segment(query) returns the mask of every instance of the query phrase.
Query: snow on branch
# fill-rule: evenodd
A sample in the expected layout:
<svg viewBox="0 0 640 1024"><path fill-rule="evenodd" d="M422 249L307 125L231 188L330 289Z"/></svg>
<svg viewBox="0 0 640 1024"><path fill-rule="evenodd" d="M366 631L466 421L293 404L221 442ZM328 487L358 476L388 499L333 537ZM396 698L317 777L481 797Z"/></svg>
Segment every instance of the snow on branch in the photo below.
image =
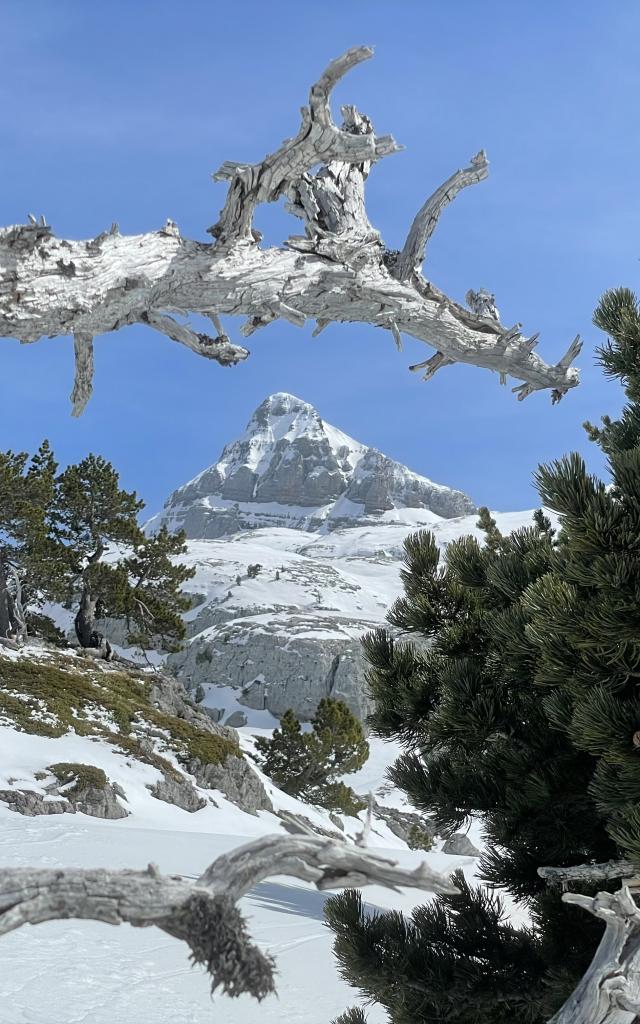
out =
<svg viewBox="0 0 640 1024"><path fill-rule="evenodd" d="M263 879L283 874L310 882L320 890L377 884L393 889L403 886L439 893L457 893L456 886L423 863L412 872L355 845L305 834L263 837L218 858L194 881L181 876L164 876L151 864L146 871L59 869L0 869L0 936L24 925L69 918L99 921L114 925L127 923L135 927L155 926L188 944L193 962L204 965L211 978L212 992L219 987L232 997L246 992L259 999L274 991L274 962L254 945L235 902Z"/></svg>
<svg viewBox="0 0 640 1024"><path fill-rule="evenodd" d="M509 376L520 382L513 388L520 400L537 390L550 390L554 402L579 383L579 372L571 365L581 349L578 337L556 363L545 363L533 350L539 336L522 337L520 324L503 326L489 291L468 289L467 308L443 293L420 272L426 246L445 206L464 188L486 178L489 166L483 151L441 185L418 211L401 252L389 250L367 218L364 185L374 164L401 149L390 135L376 135L371 119L352 105L342 106L342 124L334 123L330 105L332 89L346 73L373 55L369 47L355 47L331 62L310 90L297 135L257 163L225 162L213 178L228 183L227 198L217 223L209 230L214 240L206 243L185 238L171 219L159 230L136 236L121 236L116 224L87 242L57 239L45 219L29 215L27 224L0 228L0 336L31 344L48 337L74 337L75 379L72 396L73 415L80 415L93 389L93 339L132 324L144 324L224 367L236 365L248 358L248 350L232 342L219 326L220 315L244 317L244 336L280 319L301 327L314 319L317 333L330 323L362 322L390 332L399 351L403 333L432 347L437 354L412 368L424 367L426 380L438 369L460 362L494 370L504 384ZM304 226L304 236L290 236L280 248L262 247L252 221L257 205L282 199ZM185 320L191 314L205 315L218 326L213 338L194 329Z"/></svg>

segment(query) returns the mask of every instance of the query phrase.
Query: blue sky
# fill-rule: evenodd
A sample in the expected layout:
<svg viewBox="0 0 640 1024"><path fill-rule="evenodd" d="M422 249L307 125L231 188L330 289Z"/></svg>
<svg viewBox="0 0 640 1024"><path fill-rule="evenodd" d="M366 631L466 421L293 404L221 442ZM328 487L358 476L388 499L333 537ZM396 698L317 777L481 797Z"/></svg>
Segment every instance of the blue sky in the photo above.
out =
<svg viewBox="0 0 640 1024"><path fill-rule="evenodd" d="M424 385L406 367L432 351L409 339L399 355L388 333L357 325L331 326L318 338L281 322L250 338L251 358L236 369L222 369L141 326L96 339L96 393L81 420L70 419L68 398L73 376L72 341L65 337L25 347L0 339L0 447L31 450L47 435L63 464L95 450L113 461L127 487L136 488L154 512L172 489L215 460L223 443L239 434L253 409L271 391L289 391L313 403L326 420L435 480L458 486L496 510L534 506L531 475L537 464L577 447L600 469L597 451L586 441L581 423L620 408L621 393L594 365L593 349L602 339L590 319L601 291L615 285L637 286L640 251L640 104L640 5L634 0L539 0L535 3L494 0L322 0L321 4L250 0L235 5L211 1L90 4L57 0L1 0L0 5L0 224L24 222L28 211L45 215L59 237L90 238L117 220L123 234L154 230L173 217L184 235L202 240L224 201L225 189L209 176L226 159L255 162L295 132L310 85L330 59L352 45L372 44L376 57L350 74L336 92L334 106L351 101L371 116L379 133L391 132L407 149L375 166L368 183L369 216L389 246L398 247L424 197L483 146L491 162L489 180L464 192L444 214L430 245L425 274L458 301L469 287L494 290L504 323L523 322L525 333L542 332L538 350L545 361L556 361L578 330L583 336L582 385L553 409L545 392L519 403L488 371L454 365ZM277 244L289 234L292 219L276 206L260 209L257 221L268 243Z"/></svg>

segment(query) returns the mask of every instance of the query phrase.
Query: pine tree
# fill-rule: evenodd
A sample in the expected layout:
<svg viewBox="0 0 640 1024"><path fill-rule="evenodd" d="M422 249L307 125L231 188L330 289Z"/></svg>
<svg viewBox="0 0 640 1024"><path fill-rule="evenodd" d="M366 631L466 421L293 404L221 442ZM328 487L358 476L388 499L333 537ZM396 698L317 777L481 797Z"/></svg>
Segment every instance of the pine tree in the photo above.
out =
<svg viewBox="0 0 640 1024"><path fill-rule="evenodd" d="M51 513L56 535L65 548L67 559L66 574L81 593L74 624L79 644L84 647L99 647L101 639L96 627L96 618L99 613L117 613L121 608L128 590L127 570L120 564L111 565L102 561L110 545L136 546L144 540L137 518L144 505L135 494L120 489L118 475L112 465L103 458L91 454L77 464L69 466L57 480L55 503Z"/></svg>
<svg viewBox="0 0 640 1024"><path fill-rule="evenodd" d="M47 584L51 599L76 601L75 630L82 647L100 647L103 638L97 627L97 620L107 616L125 618L129 629L129 642L145 649L153 647L175 650L185 635L181 613L189 608L189 598L181 592L181 586L195 572L175 559L186 551L185 533L170 534L164 526L155 536L146 537L139 525L138 516L145 504L134 493L121 489L117 472L102 456L89 455L79 463L70 466L56 478L53 499L48 518L58 546Z"/></svg>
<svg viewBox="0 0 640 1024"><path fill-rule="evenodd" d="M271 737L258 737L255 743L262 769L279 788L293 796L299 796L305 784L302 772L308 761L307 749L299 720L291 708L281 716L279 728L275 728Z"/></svg>
<svg viewBox="0 0 640 1024"><path fill-rule="evenodd" d="M618 421L605 416L600 427L584 424L590 436L606 454L611 478L608 485L590 475L581 457L572 455L539 469L536 480L545 504L562 516L562 541L558 569L549 580L541 580L528 597L531 631L538 653L536 681L549 691L544 704L553 726L564 733L576 748L596 758L588 790L607 822L608 833L626 857L640 864L640 700L637 692L640 667L640 308L636 296L628 288L605 292L593 320L610 338L597 352L606 376L621 380L628 400Z"/></svg>
<svg viewBox="0 0 640 1024"><path fill-rule="evenodd" d="M191 606L191 598L181 591L182 584L195 575L196 570L174 560L187 552L186 535L183 531L171 534L163 525L156 534L150 537L143 536L135 547L132 555L124 560L123 565L127 578L127 586L123 598L123 611L130 627L129 642L145 649L154 647L169 651L176 651L185 635L185 628L182 616Z"/></svg>
<svg viewBox="0 0 640 1024"><path fill-rule="evenodd" d="M408 539L403 577L405 594L390 611L389 622L416 640L402 643L386 630L369 636L364 642L375 709L371 723L376 734L400 739L407 749L389 774L419 808L432 814L443 835L457 829L472 815L482 819L489 851L481 863L481 876L490 887L503 887L529 911L531 927L512 929L489 890L460 883L460 896L440 898L404 920L399 914L365 915L356 893L349 892L327 901L327 918L336 935L336 951L344 976L366 996L386 1007L392 1024L416 1024L445 1018L454 1024L486 1024L522 1018L534 1024L547 1020L574 988L593 955L601 932L591 919L580 919L536 873L542 865L566 866L626 857L640 863L640 702L637 695L640 647L640 310L634 294L622 289L604 296L594 319L611 337L598 353L606 374L621 380L629 400L620 418L585 427L607 455L612 479L608 485L588 474L583 458L573 454L538 470L537 482L544 505L559 515L559 532L540 509L530 527L503 537L486 509L480 515L486 544L467 537L450 545L443 565L433 537L423 533ZM618 888L613 880L595 883L593 888Z"/></svg>
<svg viewBox="0 0 640 1024"><path fill-rule="evenodd" d="M32 458L25 453L0 452L0 637L16 636L25 637L27 629L27 603L36 603L43 585L47 580L59 549L50 533L47 517L53 494L55 474L57 467L46 439Z"/></svg>
<svg viewBox="0 0 640 1024"><path fill-rule="evenodd" d="M339 777L356 771L368 760L369 748L360 723L344 702L326 697L319 704L311 723L311 731L303 732L299 721L291 709L285 712L271 738L259 737L256 741L256 747L264 772L285 792L328 808L355 814L365 806Z"/></svg>

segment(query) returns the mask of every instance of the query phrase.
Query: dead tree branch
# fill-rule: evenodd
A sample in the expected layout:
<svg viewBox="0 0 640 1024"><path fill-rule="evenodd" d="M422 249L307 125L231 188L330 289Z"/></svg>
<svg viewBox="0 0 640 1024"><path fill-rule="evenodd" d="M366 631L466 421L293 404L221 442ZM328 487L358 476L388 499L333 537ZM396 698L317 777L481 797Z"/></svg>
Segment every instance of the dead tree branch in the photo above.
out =
<svg viewBox="0 0 640 1024"><path fill-rule="evenodd" d="M565 902L581 907L605 922L605 931L591 964L573 994L551 1020L550 1024L632 1024L640 1012L640 913L629 888L625 886L616 893L600 892L594 898L567 892L562 897Z"/></svg>
<svg viewBox="0 0 640 1024"><path fill-rule="evenodd" d="M127 923L135 927L157 927L189 945L192 961L204 965L211 977L212 991L219 987L229 995L236 996L246 992L260 999L274 990L273 961L253 945L235 902L263 879L283 874L312 883L320 890L377 884L394 889L403 885L437 893L456 893L454 885L423 863L414 871L403 870L390 861L348 843L307 835L263 837L215 860L198 879L189 880L182 876L163 876L153 864L146 871L100 870L0 869L0 936L24 925L69 918L99 921L114 925Z"/></svg>
<svg viewBox="0 0 640 1024"><path fill-rule="evenodd" d="M550 884L564 884L576 881L600 882L612 879L633 879L640 873L640 869L629 861L621 860L602 863L585 864L566 867L538 867L538 875Z"/></svg>
<svg viewBox="0 0 640 1024"><path fill-rule="evenodd" d="M551 389L554 402L579 383L579 372L571 366L580 349L578 338L558 362L549 365L532 351L537 335L526 340L517 327L503 327L489 292L467 292L469 309L453 301L423 277L420 268L426 246L444 207L464 188L487 177L487 160L482 152L435 191L416 216L401 253L389 251L367 218L364 185L373 164L400 149L391 135L375 135L371 120L353 106L343 106L341 126L333 121L329 100L335 84L351 69L373 55L369 48L357 47L333 61L312 87L298 133L257 164L226 162L213 177L228 184L227 198L217 223L209 230L215 241L207 244L183 238L173 220L148 235L122 237L116 225L87 242L58 239L44 220L29 216L27 224L0 229L0 336L30 343L49 337L74 336L76 371L72 399L74 416L80 414L92 391L94 338L134 323L144 323L206 358L231 367L250 355L220 331L212 338L175 319L198 313L214 320L221 315L245 317L244 336L280 318L299 326L314 319L318 331L331 322L362 322L391 331L399 350L402 332L435 348L436 362L425 361L428 379L436 368L459 362L480 366L520 381L515 387L519 400L537 390ZM304 235L290 237L281 248L262 248L252 222L257 205L282 199L304 226Z"/></svg>
<svg viewBox="0 0 640 1024"><path fill-rule="evenodd" d="M441 213L463 188L488 178L488 163L485 152L481 151L472 158L468 167L457 171L430 196L415 217L404 246L396 263L395 273L399 280L409 280L413 274L419 272L425 257L425 251L427 243L434 231Z"/></svg>

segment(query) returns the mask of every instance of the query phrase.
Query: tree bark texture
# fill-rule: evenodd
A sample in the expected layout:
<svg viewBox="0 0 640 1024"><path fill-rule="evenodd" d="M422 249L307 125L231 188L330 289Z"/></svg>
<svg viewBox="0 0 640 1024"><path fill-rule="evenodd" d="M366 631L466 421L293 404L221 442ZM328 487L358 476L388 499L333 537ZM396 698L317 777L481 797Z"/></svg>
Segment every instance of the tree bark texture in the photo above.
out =
<svg viewBox="0 0 640 1024"><path fill-rule="evenodd" d="M74 621L74 627L79 644L85 648L99 646L100 638L95 629L95 617L97 601L92 595L89 584L84 581L79 606Z"/></svg>
<svg viewBox="0 0 640 1024"><path fill-rule="evenodd" d="M574 993L553 1018L550 1024L633 1024L640 1012L640 913L629 887L624 885L617 893L600 892L594 898L565 892L563 900L581 907L605 922L605 931L591 964Z"/></svg>

